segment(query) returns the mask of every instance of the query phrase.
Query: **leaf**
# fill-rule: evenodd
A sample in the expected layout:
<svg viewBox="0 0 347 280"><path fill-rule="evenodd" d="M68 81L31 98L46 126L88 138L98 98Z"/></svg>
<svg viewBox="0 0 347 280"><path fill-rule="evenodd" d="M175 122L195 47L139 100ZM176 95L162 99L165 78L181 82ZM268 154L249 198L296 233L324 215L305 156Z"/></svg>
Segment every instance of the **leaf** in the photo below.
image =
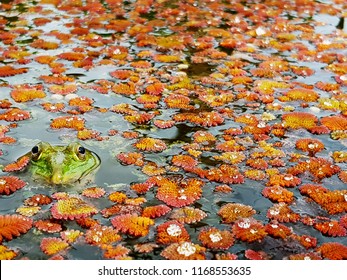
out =
<svg viewBox="0 0 347 280"><path fill-rule="evenodd" d="M127 233L134 236L143 236L147 235L149 231L149 226L154 225L154 221L150 218L137 216L136 214L125 214L123 215L119 215L113 218L111 221L112 224L115 228L124 233Z"/></svg>
<svg viewBox="0 0 347 280"><path fill-rule="evenodd" d="M15 215L0 215L0 243L2 243L3 239L7 240L11 240L15 237L17 237L25 233L31 228L33 223L32 219L19 215L13 214Z"/></svg>

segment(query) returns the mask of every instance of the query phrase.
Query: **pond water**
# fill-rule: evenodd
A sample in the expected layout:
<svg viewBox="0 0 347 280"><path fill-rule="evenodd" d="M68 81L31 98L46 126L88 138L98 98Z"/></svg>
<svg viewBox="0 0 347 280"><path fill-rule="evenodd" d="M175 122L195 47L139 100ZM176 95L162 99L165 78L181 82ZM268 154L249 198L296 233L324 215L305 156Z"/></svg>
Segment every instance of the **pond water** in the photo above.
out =
<svg viewBox="0 0 347 280"><path fill-rule="evenodd" d="M346 5L345 1L275 1L125 1L57 0L23 1L1 1L0 12L0 163L3 168L0 175L0 259L319 259L347 259L347 254L347 151L347 64ZM75 184L64 186L33 180L29 169L17 160L42 140L58 146L77 141L100 156L101 165L94 177L82 185ZM9 170L14 162L21 171Z"/></svg>

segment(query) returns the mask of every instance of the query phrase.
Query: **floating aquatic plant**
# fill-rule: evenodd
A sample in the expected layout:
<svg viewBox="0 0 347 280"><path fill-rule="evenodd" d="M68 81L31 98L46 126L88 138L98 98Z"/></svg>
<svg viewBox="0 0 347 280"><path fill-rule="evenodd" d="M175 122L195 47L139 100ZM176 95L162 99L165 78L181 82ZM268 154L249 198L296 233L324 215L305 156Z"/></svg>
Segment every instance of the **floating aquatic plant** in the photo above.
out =
<svg viewBox="0 0 347 280"><path fill-rule="evenodd" d="M98 211L95 207L87 203L79 197L75 197L71 196L64 199L59 200L51 207L51 211L52 215L55 219L59 219L72 220L90 216L96 214Z"/></svg>
<svg viewBox="0 0 347 280"><path fill-rule="evenodd" d="M256 212L251 206L238 203L228 203L224 205L223 205L218 212L218 215L220 215L224 223L232 223L239 219L243 218L247 218L253 216Z"/></svg>
<svg viewBox="0 0 347 280"><path fill-rule="evenodd" d="M233 235L230 231L226 230L220 230L216 228L212 227L208 227L201 230L198 237L199 239L205 247L212 249L219 250L226 250L232 246L234 244L234 240Z"/></svg>
<svg viewBox="0 0 347 280"><path fill-rule="evenodd" d="M31 229L33 223L32 219L19 215L15 214L13 215L0 215L0 242L1 244L3 240L11 240L14 238L26 233L27 231Z"/></svg>
<svg viewBox="0 0 347 280"><path fill-rule="evenodd" d="M40 247L43 252L48 255L53 255L58 253L68 248L69 246L69 244L63 240L59 238L53 237L46 237L48 238L43 238L41 241Z"/></svg>
<svg viewBox="0 0 347 280"><path fill-rule="evenodd" d="M174 243L165 248L161 253L161 257L162 256L167 259L172 260L202 260L206 259L205 254L205 248L193 243L186 241L187 242L175 243Z"/></svg>
<svg viewBox="0 0 347 280"><path fill-rule="evenodd" d="M135 214L122 214L124 215L119 215L114 217L111 221L112 225L118 230L121 232L137 237L141 236L145 236L148 234L150 226L154 225L154 221L151 219L147 217L142 217Z"/></svg>
<svg viewBox="0 0 347 280"><path fill-rule="evenodd" d="M25 182L21 180L17 177L13 176L3 176L1 177L0 178L0 194L3 195L8 195L18 190L19 189L23 188L26 184Z"/></svg>

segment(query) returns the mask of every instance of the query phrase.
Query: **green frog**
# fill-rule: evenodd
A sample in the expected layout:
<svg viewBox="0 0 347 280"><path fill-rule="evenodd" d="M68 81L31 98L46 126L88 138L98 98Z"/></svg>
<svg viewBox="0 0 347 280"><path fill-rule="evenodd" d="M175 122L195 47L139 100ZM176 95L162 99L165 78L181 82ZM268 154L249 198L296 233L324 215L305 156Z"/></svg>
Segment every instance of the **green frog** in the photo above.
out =
<svg viewBox="0 0 347 280"><path fill-rule="evenodd" d="M98 168L101 162L98 155L84 147L79 142L71 143L67 146L61 145L53 146L46 142L41 142L31 148L31 151L22 157L30 158L28 165L34 179L42 179L47 182L54 185L70 185L81 182L84 179L88 177Z"/></svg>

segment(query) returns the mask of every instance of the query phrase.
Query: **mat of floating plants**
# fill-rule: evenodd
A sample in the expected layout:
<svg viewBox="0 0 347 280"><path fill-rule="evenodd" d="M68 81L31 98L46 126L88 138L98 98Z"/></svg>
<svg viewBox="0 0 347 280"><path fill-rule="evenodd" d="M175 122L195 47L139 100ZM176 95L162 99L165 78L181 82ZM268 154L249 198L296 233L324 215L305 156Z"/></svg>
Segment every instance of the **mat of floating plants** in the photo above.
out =
<svg viewBox="0 0 347 280"><path fill-rule="evenodd" d="M347 36L346 31L347 3L343 0L226 1L200 0L193 1L49 0L25 1L0 1L0 115L0 259L219 259L347 259ZM101 163L94 177L81 186L77 184L62 185L35 179L30 172L30 151L40 142L63 146L76 141L99 156ZM55 159L68 169L70 163Z"/></svg>

